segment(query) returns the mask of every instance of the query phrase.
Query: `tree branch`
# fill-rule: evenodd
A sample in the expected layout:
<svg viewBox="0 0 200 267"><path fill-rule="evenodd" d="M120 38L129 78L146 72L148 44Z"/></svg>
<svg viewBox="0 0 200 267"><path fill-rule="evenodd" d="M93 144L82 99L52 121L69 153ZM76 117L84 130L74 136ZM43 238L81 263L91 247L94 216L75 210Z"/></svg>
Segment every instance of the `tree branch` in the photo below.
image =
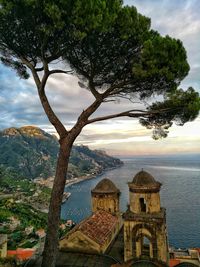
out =
<svg viewBox="0 0 200 267"><path fill-rule="evenodd" d="M96 90L92 80L90 78L89 83L89 87L91 92L96 99L97 99L102 96L101 95L97 90Z"/></svg>
<svg viewBox="0 0 200 267"><path fill-rule="evenodd" d="M121 117L129 117L136 118L144 116L142 117L147 117L152 116L156 114L167 112L174 110L175 109L166 108L164 109L157 110L153 111L137 110L131 110L123 112L110 115L106 116L103 116L88 120L86 124L90 124L96 122L111 119Z"/></svg>
<svg viewBox="0 0 200 267"><path fill-rule="evenodd" d="M41 68L35 68L35 71L38 72L45 70L44 69L44 67L39 67Z"/></svg>
<svg viewBox="0 0 200 267"><path fill-rule="evenodd" d="M72 74L73 72L73 70L64 71L59 69L55 69L50 71L49 72L49 76L53 74L61 73L64 74Z"/></svg>
<svg viewBox="0 0 200 267"><path fill-rule="evenodd" d="M34 68L34 67L26 58L22 57L20 57L21 62L28 67L31 71L35 82L37 86L37 87L41 85L40 84L41 82L39 77L37 73Z"/></svg>
<svg viewBox="0 0 200 267"><path fill-rule="evenodd" d="M128 84L128 82L124 81L118 84L113 85L110 87L102 94L103 98L105 98L109 96L112 96L118 94L121 90L122 87ZM116 92L117 91L113 91L116 89L120 90Z"/></svg>
<svg viewBox="0 0 200 267"><path fill-rule="evenodd" d="M123 116L130 117L137 117L149 115L149 112L146 111L146 112L142 110L128 110L130 111L121 112L123 113L118 113L106 116L99 117L92 119L88 120L87 123L88 124L89 124L100 121L111 119L119 117L125 117ZM131 113L133 112L138 112L136 113Z"/></svg>
<svg viewBox="0 0 200 267"><path fill-rule="evenodd" d="M43 61L44 74L41 81L40 80L36 70L32 64L26 59L21 57L21 59L22 63L26 65L31 71L37 87L41 103L46 114L49 120L55 128L57 131L61 139L67 136L68 132L62 123L56 115L52 109L50 105L47 97L45 93L45 87L47 80L49 76L48 63L44 62Z"/></svg>

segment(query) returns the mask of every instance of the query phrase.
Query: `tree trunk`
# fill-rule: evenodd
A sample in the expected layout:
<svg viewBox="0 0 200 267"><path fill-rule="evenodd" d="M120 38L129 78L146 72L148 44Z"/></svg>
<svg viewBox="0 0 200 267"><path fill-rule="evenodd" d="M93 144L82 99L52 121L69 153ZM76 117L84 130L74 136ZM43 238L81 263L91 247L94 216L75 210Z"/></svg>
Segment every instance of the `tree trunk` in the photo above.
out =
<svg viewBox="0 0 200 267"><path fill-rule="evenodd" d="M55 178L52 190L50 203L48 217L48 221L47 232L44 249L42 263L41 267L55 267L56 262L56 258L58 250L58 242L59 236L58 229L59 231L60 214L63 194L65 186L66 178L67 171L70 154L73 142L68 140L69 141L60 142L60 147L57 165Z"/></svg>

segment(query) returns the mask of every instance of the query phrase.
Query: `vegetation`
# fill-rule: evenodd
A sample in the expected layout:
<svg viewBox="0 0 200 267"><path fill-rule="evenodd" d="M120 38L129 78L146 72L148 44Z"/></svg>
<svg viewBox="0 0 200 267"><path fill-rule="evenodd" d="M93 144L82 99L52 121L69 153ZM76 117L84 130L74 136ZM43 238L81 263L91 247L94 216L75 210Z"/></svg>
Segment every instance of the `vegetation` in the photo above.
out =
<svg viewBox="0 0 200 267"><path fill-rule="evenodd" d="M24 229L29 226L31 225L35 227L36 228L45 228L46 226L47 215L40 211L33 208L31 205L23 203L16 203L18 202L14 199L14 195L13 197L9 196L8 198L1 199L0 202L0 210L1 220L0 222L2 223L10 221L11 216L12 217L16 218L21 221L20 222L21 227Z"/></svg>
<svg viewBox="0 0 200 267"><path fill-rule="evenodd" d="M0 166L0 234L8 234L8 249L15 249L20 246L21 247L32 247L38 242L39 238L35 233L35 231L41 228L46 229L47 221L47 214L35 209L31 204L31 199L34 195L39 189L39 193L32 203L39 202L41 208L45 202L49 203L50 196L51 190L48 188L40 187L31 181L24 179L15 173L13 170ZM33 228L30 232L28 235L25 230L25 229L29 227Z"/></svg>
<svg viewBox="0 0 200 267"><path fill-rule="evenodd" d="M16 265L16 260L14 259L10 259L6 258L4 259L5 258L0 258L0 267L16 267L17 263Z"/></svg>
<svg viewBox="0 0 200 267"><path fill-rule="evenodd" d="M55 137L36 127L30 126L19 128L11 128L3 130L0 134L0 164L10 169L15 180L19 175L27 179L32 179L40 177L43 178L47 178L51 176L54 176L55 172L57 157L59 149L59 145L58 141ZM68 178L78 177L87 174L99 172L104 169L117 166L123 163L119 160L97 151L91 151L87 146L73 146L70 158L70 165L68 173ZM32 187L33 183L24 182L20 185L18 180L18 184L23 190L22 186L28 187L28 185ZM14 186L14 181L7 181L7 188ZM31 191L26 190L27 193Z"/></svg>
<svg viewBox="0 0 200 267"><path fill-rule="evenodd" d="M21 246L21 243L27 243L30 238L26 233L25 230L26 228L31 226L33 227L33 231L41 228L45 229L46 228L47 220L47 216L46 214L34 209L29 205L16 203L12 203L12 205L8 205L8 202L2 201L1 199L0 204L0 210L1 220L0 233L8 234L8 249L15 249L20 246L21 247L25 247L23 246L25 245ZM17 221L20 224L16 224L14 228L14 224L13 220ZM36 241L39 239L36 235L34 239ZM33 242L32 244L31 248L33 246Z"/></svg>
<svg viewBox="0 0 200 267"><path fill-rule="evenodd" d="M4 64L16 70L18 75L22 78L28 78L30 73L35 82L43 108L50 122L55 128L59 136L59 148L58 159L48 218L48 229L43 256L42 267L55 267L60 210L72 145L84 126L99 121L126 116L133 118L139 118L142 125L154 129L155 138L166 137L168 128L174 123L183 124L196 118L200 107L199 95L191 88L186 91L179 89L180 82L188 73L189 67L185 50L180 40L173 39L168 36L163 37L150 28L150 19L138 13L135 7L124 6L121 0L104 0L100 1L92 0L59 0L53 1L47 0L43 1L39 0L0 0L0 41L1 59ZM94 102L84 109L71 129L67 130L50 105L45 90L48 78L55 73L69 74L73 72L80 77L82 90L88 90L93 96ZM133 104L133 108L120 113L112 114L106 114L100 117L91 117L100 106L107 102L111 102L121 98L129 99ZM61 60L67 64L49 65L56 60ZM159 96L160 102L153 103L152 96ZM145 105L140 109L134 104L139 101ZM61 69L60 66L68 66ZM56 66L53 70L52 66Z"/></svg>

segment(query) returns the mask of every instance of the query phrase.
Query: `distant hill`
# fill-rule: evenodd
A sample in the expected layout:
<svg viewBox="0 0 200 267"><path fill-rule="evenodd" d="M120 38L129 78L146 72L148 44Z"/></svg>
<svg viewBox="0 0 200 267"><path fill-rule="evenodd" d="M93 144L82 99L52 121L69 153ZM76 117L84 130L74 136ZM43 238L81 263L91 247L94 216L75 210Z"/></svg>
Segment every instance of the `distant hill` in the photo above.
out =
<svg viewBox="0 0 200 267"><path fill-rule="evenodd" d="M39 177L46 178L54 175L59 146L57 138L54 136L49 134L37 127L31 126L27 126L19 128L10 128L0 131L0 164L17 172L26 178L31 179ZM122 164L120 160L107 155L104 151L93 151L85 146L74 146L71 154L69 167L68 178L76 177L88 174L100 173L104 169L116 167Z"/></svg>

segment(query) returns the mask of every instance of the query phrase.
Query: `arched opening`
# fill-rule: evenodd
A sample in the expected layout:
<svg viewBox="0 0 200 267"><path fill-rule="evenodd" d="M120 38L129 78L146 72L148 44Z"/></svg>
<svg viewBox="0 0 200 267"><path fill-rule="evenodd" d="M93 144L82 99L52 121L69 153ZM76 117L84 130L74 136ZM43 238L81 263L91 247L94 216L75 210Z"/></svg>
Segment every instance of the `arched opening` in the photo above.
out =
<svg viewBox="0 0 200 267"><path fill-rule="evenodd" d="M149 238L146 237L148 236L142 236L141 243L141 255L143 259L153 258L151 257L154 256L150 254L152 254L151 252L151 248L152 246Z"/></svg>
<svg viewBox="0 0 200 267"><path fill-rule="evenodd" d="M140 211L142 212L146 212L146 200L143 198L141 198L139 199L140 203Z"/></svg>
<svg viewBox="0 0 200 267"><path fill-rule="evenodd" d="M154 229L149 226L150 225L144 224L137 224L133 229L133 241L132 245L133 251L133 257L140 259L148 260L153 258L157 258L157 250L156 237Z"/></svg>

